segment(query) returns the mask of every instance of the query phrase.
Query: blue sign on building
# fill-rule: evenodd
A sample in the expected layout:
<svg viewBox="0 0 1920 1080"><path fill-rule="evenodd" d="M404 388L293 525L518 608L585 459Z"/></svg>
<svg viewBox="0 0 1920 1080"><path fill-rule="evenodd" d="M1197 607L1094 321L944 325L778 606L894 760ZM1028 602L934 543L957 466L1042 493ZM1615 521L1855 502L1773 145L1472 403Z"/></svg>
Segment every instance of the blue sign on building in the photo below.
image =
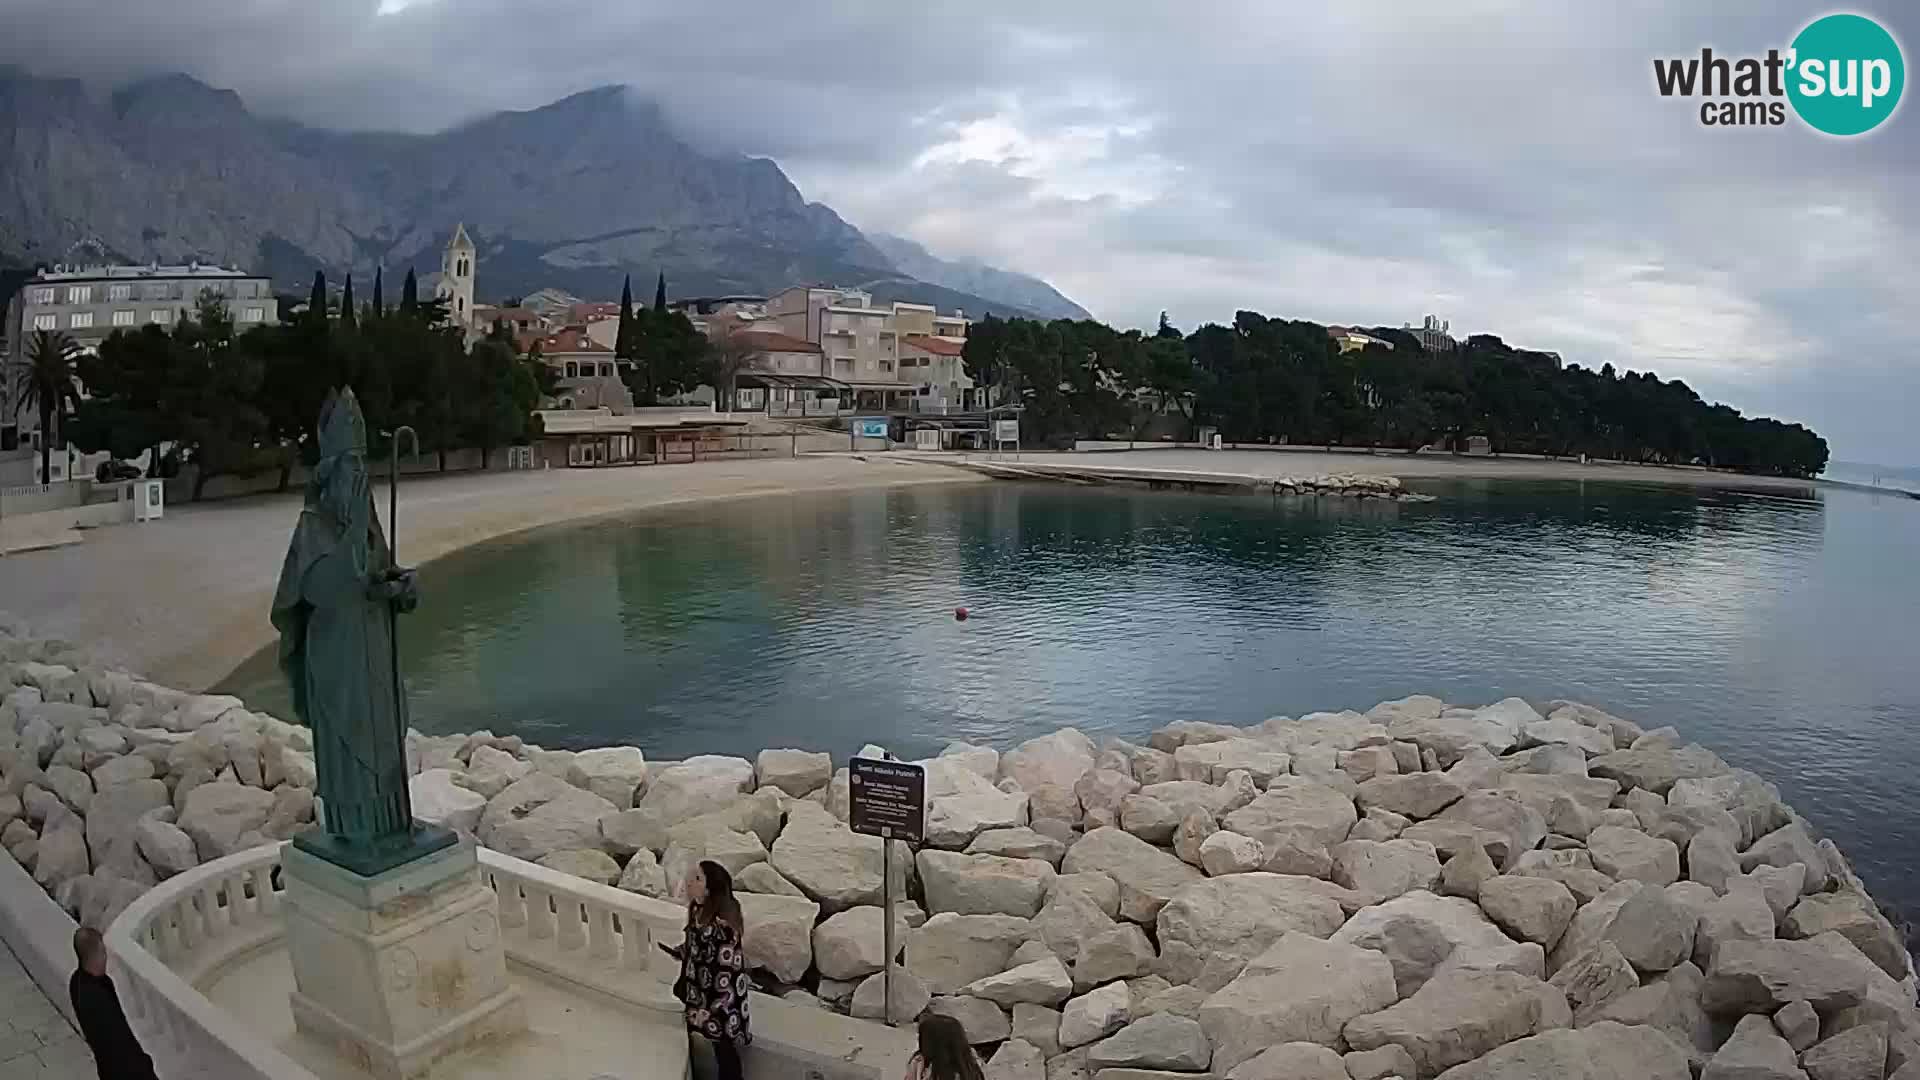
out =
<svg viewBox="0 0 1920 1080"><path fill-rule="evenodd" d="M859 438L887 439L888 435L888 421L884 418L859 418L852 421L853 425L853 434Z"/></svg>

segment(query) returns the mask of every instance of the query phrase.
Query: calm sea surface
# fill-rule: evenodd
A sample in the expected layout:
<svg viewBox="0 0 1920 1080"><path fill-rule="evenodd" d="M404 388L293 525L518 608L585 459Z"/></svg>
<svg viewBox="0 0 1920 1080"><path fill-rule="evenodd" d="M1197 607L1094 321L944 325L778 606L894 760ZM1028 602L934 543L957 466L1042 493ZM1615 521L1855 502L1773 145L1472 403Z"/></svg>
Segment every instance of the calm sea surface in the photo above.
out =
<svg viewBox="0 0 1920 1080"><path fill-rule="evenodd" d="M633 742L657 759L795 745L847 755L871 739L911 758L958 738L1006 745L1063 726L1133 738L1179 718L1245 723L1320 709L1360 708L1417 691L1472 705L1511 695L1585 700L1652 727L1666 724L1776 781L1790 801L1839 842L1883 899L1920 907L1920 501L1844 491L1801 497L1612 484L1468 482L1421 484L1438 502L1395 505L992 484L736 501L538 532L460 552L423 570L424 604L401 631L416 726L433 733L489 728L553 747ZM258 706L285 713L285 695L263 654L228 684Z"/></svg>

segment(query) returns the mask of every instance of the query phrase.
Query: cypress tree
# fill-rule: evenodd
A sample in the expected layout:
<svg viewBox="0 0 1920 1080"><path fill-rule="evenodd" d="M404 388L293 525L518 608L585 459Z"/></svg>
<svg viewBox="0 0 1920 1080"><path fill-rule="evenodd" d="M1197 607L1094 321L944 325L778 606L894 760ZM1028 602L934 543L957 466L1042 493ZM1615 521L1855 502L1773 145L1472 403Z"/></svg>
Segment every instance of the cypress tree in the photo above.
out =
<svg viewBox="0 0 1920 1080"><path fill-rule="evenodd" d="M657 277L656 290L653 305L654 312L664 312L666 308L666 288L664 278L664 273L662 269Z"/></svg>
<svg viewBox="0 0 1920 1080"><path fill-rule="evenodd" d="M327 290L324 272L316 269L308 303L308 317L324 321L327 317Z"/></svg>
<svg viewBox="0 0 1920 1080"><path fill-rule="evenodd" d="M631 291L631 277L629 273L624 280L621 297L619 319L614 352L618 359L633 359L633 332L634 316Z"/></svg>
<svg viewBox="0 0 1920 1080"><path fill-rule="evenodd" d="M411 314L416 309L418 302L418 291L416 278L413 269L409 268L403 283L403 289L400 307L403 312Z"/></svg>
<svg viewBox="0 0 1920 1080"><path fill-rule="evenodd" d="M342 329L350 330L356 327L357 319L354 303L351 271L346 276L344 283L341 304L340 322Z"/></svg>
<svg viewBox="0 0 1920 1080"><path fill-rule="evenodd" d="M384 315L382 268L377 266L375 279L372 292L371 305L372 314L376 317Z"/></svg>

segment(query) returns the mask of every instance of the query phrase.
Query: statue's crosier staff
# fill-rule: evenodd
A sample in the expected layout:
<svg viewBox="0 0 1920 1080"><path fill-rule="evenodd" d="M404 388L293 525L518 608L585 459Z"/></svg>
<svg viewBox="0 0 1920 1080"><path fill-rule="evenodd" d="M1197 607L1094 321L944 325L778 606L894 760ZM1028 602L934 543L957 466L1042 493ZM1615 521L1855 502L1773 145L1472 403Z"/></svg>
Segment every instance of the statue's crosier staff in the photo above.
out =
<svg viewBox="0 0 1920 1080"><path fill-rule="evenodd" d="M400 566L398 556L397 497L399 474L399 446L402 433L411 438L413 453L417 457L419 453L419 443L416 429L409 425L400 425L393 432L390 440L388 542L390 567L396 572ZM403 694L398 656L397 615L390 604L388 609L390 657L396 700Z"/></svg>

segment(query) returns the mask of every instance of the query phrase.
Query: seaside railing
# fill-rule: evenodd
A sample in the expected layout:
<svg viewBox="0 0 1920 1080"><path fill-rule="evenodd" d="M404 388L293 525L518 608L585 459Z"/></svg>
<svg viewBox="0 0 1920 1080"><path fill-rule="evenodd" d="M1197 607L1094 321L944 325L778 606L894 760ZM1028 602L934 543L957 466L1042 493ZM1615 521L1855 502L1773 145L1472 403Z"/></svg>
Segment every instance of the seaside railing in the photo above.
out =
<svg viewBox="0 0 1920 1080"><path fill-rule="evenodd" d="M266 949L281 947L283 937L281 865L283 844L273 844L235 853L162 882L126 908L106 934L110 968L130 1025L166 1077L218 1077L224 1080L316 1080L315 1075L197 989ZM562 983L603 994L631 1007L654 1010L677 1025L679 1006L669 991L673 971L653 959L655 937L678 941L685 913L677 906L563 874L481 848L481 874L498 896L502 940L510 963Z"/></svg>

